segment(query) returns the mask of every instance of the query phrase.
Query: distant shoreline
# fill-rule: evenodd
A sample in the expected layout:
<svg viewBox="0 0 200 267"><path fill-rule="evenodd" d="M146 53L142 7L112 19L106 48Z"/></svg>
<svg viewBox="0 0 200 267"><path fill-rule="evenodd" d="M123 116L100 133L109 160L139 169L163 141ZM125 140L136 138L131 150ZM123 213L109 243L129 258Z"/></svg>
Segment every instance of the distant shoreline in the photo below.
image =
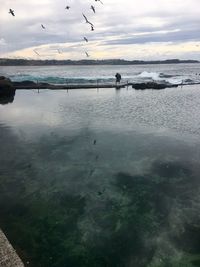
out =
<svg viewBox="0 0 200 267"><path fill-rule="evenodd" d="M0 58L0 66L82 66L97 65L95 66L102 65L135 65L164 64L191 64L200 63L200 61L196 60L183 60L175 59L163 60L149 61L133 60L131 61L118 59L102 60L79 60L75 61L71 60L34 60L18 59L14 59Z"/></svg>

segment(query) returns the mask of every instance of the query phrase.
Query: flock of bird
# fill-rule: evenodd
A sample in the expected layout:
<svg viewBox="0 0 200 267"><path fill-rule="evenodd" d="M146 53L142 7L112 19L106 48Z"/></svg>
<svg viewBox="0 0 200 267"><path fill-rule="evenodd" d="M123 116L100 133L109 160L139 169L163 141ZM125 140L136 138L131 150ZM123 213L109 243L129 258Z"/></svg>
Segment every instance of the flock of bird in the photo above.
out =
<svg viewBox="0 0 200 267"><path fill-rule="evenodd" d="M84 18L86 23L90 25L91 32L92 31L94 31L94 24L88 20L88 19L85 14L82 13L83 17ZM14 17L15 17L15 13L13 9L9 9L9 12L8 13L12 15ZM94 5L91 5L90 9L95 13L96 13L96 10ZM38 52L37 49L34 49L33 51L36 55L41 56ZM84 36L83 39L86 43L87 42L89 41L87 37ZM41 28L44 30L46 30L46 27L42 24L41 23ZM85 51L86 58L90 56L88 52ZM54 49L60 54L62 53L61 50L57 49ZM67 5L65 8L67 10L69 10L71 7ZM104 3L100 0L95 0L96 2L100 2L102 4Z"/></svg>

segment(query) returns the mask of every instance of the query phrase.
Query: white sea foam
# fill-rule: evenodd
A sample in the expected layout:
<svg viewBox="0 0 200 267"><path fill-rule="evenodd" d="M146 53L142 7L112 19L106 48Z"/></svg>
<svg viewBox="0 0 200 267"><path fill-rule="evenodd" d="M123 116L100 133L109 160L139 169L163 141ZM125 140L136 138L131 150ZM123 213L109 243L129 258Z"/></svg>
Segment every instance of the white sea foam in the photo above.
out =
<svg viewBox="0 0 200 267"><path fill-rule="evenodd" d="M160 78L159 77L160 73L152 72L143 71L143 72L138 75L139 77L144 78L152 78L154 80L159 80Z"/></svg>
<svg viewBox="0 0 200 267"><path fill-rule="evenodd" d="M155 81L171 83L172 84L178 84L185 83L183 82L189 78L189 77L184 76L180 76L176 75L177 76L166 75L166 78L165 75L162 73L154 72L150 72L144 71L137 76L143 79L151 79Z"/></svg>
<svg viewBox="0 0 200 267"><path fill-rule="evenodd" d="M180 78L182 77L172 77L174 78L169 78L164 80L172 84L180 84L184 83L185 77Z"/></svg>

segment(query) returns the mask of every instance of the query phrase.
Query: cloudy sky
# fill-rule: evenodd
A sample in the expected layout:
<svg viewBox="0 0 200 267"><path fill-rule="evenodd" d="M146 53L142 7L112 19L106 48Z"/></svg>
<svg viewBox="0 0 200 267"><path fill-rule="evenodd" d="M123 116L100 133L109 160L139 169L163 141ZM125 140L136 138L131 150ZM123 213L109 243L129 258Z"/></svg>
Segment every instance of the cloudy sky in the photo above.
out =
<svg viewBox="0 0 200 267"><path fill-rule="evenodd" d="M200 59L200 0L103 0L103 5L99 1L91 0L0 0L0 57L46 59L84 59L86 50L89 54L91 59L108 59L112 58L135 59L150 60L175 58L186 59ZM84 13L94 25L95 31L90 31L90 25L85 23L82 13ZM13 9L15 13L15 17L8 14L9 8ZM91 5L94 5L96 9L96 14L90 9ZM87 44L83 39L84 35L90 40ZM67 5L71 6L69 10L64 9ZM45 25L46 29L42 29L41 24ZM34 52L35 50L39 55Z"/></svg>

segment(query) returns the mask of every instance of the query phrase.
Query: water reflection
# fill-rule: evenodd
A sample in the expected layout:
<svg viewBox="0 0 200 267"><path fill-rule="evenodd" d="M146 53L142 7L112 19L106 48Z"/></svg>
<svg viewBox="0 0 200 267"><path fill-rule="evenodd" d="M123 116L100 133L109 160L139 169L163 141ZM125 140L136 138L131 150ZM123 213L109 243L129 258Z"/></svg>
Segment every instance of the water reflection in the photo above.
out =
<svg viewBox="0 0 200 267"><path fill-rule="evenodd" d="M3 105L8 104L13 102L15 97L15 90L14 90L8 95L10 96L0 96L0 104Z"/></svg>
<svg viewBox="0 0 200 267"><path fill-rule="evenodd" d="M198 266L200 259L199 237L200 233L199 162L199 143L179 140L171 137L143 131L139 128L122 127L115 127L111 117L109 126L96 123L96 109L102 109L98 105L94 108L93 100L98 96L90 94L91 100L87 101L79 95L73 103L77 102L76 106L71 105L66 99L56 94L52 100L51 106L37 97L33 99L27 98L24 103L23 95L3 113L8 123L0 124L0 224L25 262L30 261L29 266L50 267L78 266L83 267L111 267L131 267ZM59 124L46 123L42 131L41 128L45 120L52 116L52 111L56 119L60 117ZM27 103L33 114L31 118L35 118L31 125L29 113L25 112L23 121L20 117L24 110L28 110ZM78 116L77 109L82 109L87 102L88 109ZM122 92L117 96L115 105L120 105ZM100 94L100 102L110 97ZM12 108L19 111L17 118ZM35 102L40 108L35 111ZM106 109L103 114L110 111Z"/></svg>

